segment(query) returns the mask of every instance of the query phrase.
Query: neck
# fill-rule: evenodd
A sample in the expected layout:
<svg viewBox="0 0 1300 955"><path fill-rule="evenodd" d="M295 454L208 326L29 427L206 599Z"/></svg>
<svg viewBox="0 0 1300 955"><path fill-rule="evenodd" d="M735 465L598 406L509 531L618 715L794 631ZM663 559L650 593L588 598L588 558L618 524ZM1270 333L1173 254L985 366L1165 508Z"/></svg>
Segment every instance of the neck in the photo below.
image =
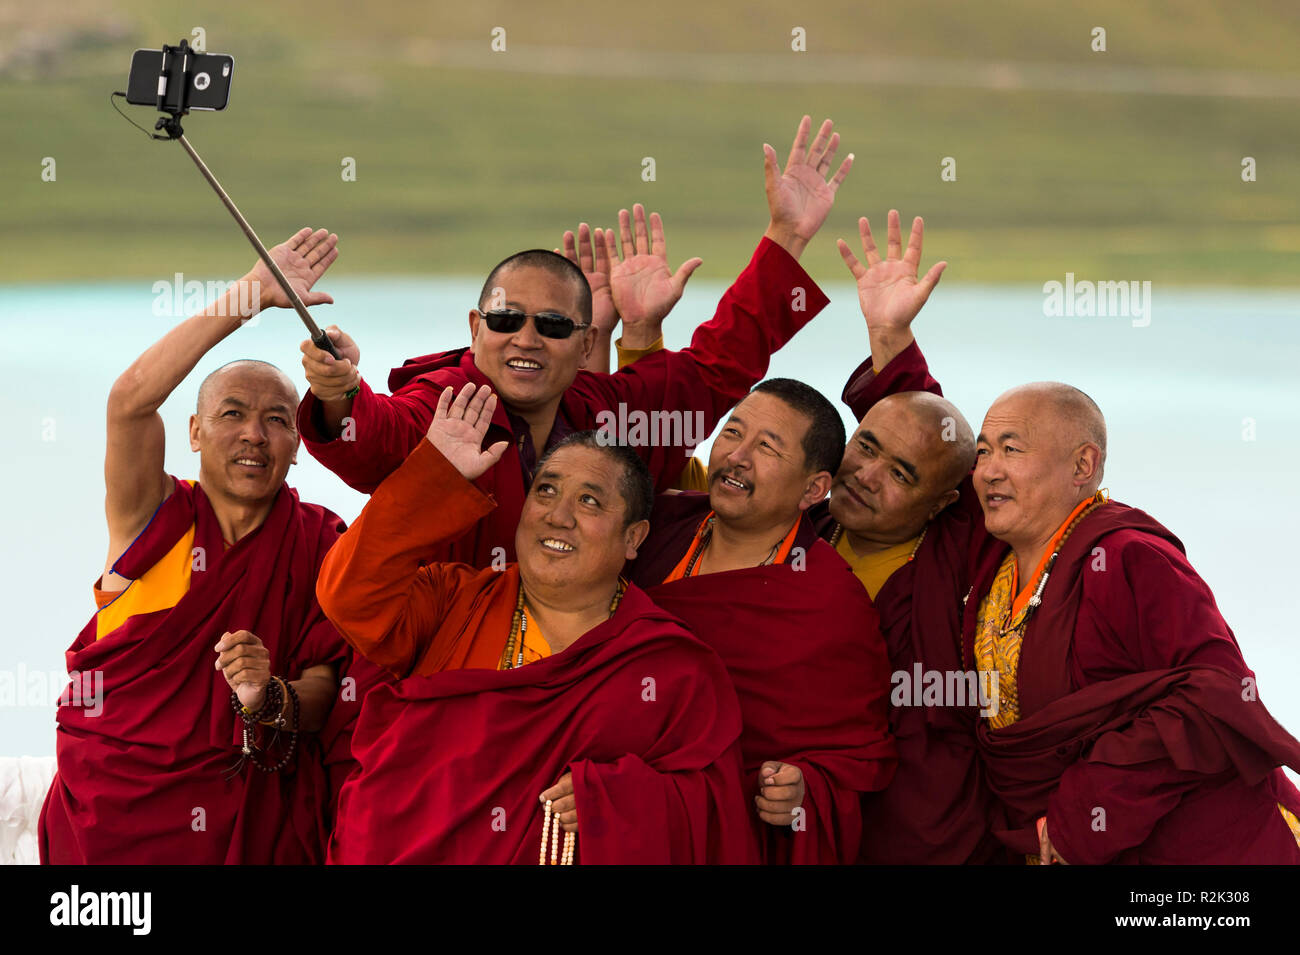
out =
<svg viewBox="0 0 1300 955"><path fill-rule="evenodd" d="M708 546L701 558L700 573L714 573L754 567L762 564L788 533L795 518L780 524L757 529L737 528L716 517Z"/></svg>
<svg viewBox="0 0 1300 955"><path fill-rule="evenodd" d="M540 458L545 448L554 424L560 403L560 398L558 397L538 408L523 410L512 407L508 408L511 413L523 421L528 428L535 454Z"/></svg>
<svg viewBox="0 0 1300 955"><path fill-rule="evenodd" d="M233 545L262 525L272 509L274 498L266 501L250 502L231 500L209 494L208 497L213 509L220 530L225 541Z"/></svg>
<svg viewBox="0 0 1300 955"><path fill-rule="evenodd" d="M617 579L612 583L604 582L594 587L529 585L521 580L527 608L540 626L552 653L559 653L575 642L586 633L609 618L609 609L617 589Z"/></svg>
<svg viewBox="0 0 1300 955"><path fill-rule="evenodd" d="M923 528L900 540L884 540L863 536L844 528L844 538L855 556L861 557L880 552L914 539L920 534Z"/></svg>

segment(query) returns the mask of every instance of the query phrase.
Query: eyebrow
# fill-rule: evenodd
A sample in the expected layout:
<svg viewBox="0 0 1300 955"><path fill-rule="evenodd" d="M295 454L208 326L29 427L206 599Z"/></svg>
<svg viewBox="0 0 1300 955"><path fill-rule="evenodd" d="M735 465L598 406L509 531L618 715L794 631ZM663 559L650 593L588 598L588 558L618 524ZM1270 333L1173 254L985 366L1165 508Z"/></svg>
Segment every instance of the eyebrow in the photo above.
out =
<svg viewBox="0 0 1300 955"><path fill-rule="evenodd" d="M760 428L758 433L768 437L777 445L782 448L786 447L786 443L782 437L776 433L768 429L764 429ZM734 414L727 419L727 425L737 423L743 426L745 423L744 419Z"/></svg>
<svg viewBox="0 0 1300 955"><path fill-rule="evenodd" d="M998 435L998 441L1003 442L1009 439L1014 440L1022 440L1021 436L1015 432L1007 431ZM985 434L981 432L977 439L977 443L992 444L993 442L987 438Z"/></svg>
<svg viewBox="0 0 1300 955"><path fill-rule="evenodd" d="M564 476L557 471L548 469L535 476L534 483L546 480L563 480ZM603 486L587 481L583 481L580 486L584 488L597 492L602 495L608 494L608 490Z"/></svg>
<svg viewBox="0 0 1300 955"><path fill-rule="evenodd" d="M899 465L910 475L913 481L919 482L920 478L916 467L910 462L897 456L886 454L885 456ZM858 435L860 439L870 441L879 450L884 454L884 449L872 431L863 429Z"/></svg>
<svg viewBox="0 0 1300 955"><path fill-rule="evenodd" d="M570 317L565 310L553 307L544 307L535 314L553 314L565 317ZM527 308L523 305L515 301L508 301L504 304L510 309L527 313Z"/></svg>
<svg viewBox="0 0 1300 955"><path fill-rule="evenodd" d="M228 396L222 399L218 406L219 408L226 405L233 405L241 409L252 410L252 406L237 398ZM290 410L290 406L280 403L268 406L267 410L288 413Z"/></svg>

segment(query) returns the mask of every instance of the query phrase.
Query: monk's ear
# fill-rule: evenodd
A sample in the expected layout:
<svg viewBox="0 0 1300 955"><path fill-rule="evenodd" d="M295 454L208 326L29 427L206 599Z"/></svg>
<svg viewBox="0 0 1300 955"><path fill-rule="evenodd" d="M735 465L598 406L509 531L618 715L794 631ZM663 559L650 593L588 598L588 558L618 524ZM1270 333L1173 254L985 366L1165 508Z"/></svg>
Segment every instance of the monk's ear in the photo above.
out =
<svg viewBox="0 0 1300 955"><path fill-rule="evenodd" d="M648 535L650 528L649 520L641 520L631 525L625 530L626 560L636 560L639 549Z"/></svg>
<svg viewBox="0 0 1300 955"><path fill-rule="evenodd" d="M597 331L593 323L583 330L582 347L582 362L580 367L585 368L594 348L597 336ZM608 371L608 369L600 369L603 371Z"/></svg>
<svg viewBox="0 0 1300 955"><path fill-rule="evenodd" d="M298 452L301 446L301 437L297 436L295 440L295 444L291 459L291 465L296 465Z"/></svg>
<svg viewBox="0 0 1300 955"><path fill-rule="evenodd" d="M958 489L952 489L939 497L931 509L927 517L927 522L933 519L941 512L960 497L960 493Z"/></svg>
<svg viewBox="0 0 1300 955"><path fill-rule="evenodd" d="M468 314L469 327L471 335L471 352L473 352L477 342L479 328L482 321L482 315L475 309L471 309Z"/></svg>
<svg viewBox="0 0 1300 955"><path fill-rule="evenodd" d="M811 476L800 502L800 510L805 511L827 497L830 491L833 478L829 471L820 471Z"/></svg>
<svg viewBox="0 0 1300 955"><path fill-rule="evenodd" d="M196 452L200 451L199 434L199 419L197 413L190 416L189 426L190 442L192 451Z"/></svg>
<svg viewBox="0 0 1300 955"><path fill-rule="evenodd" d="M1102 461L1100 447L1090 442L1082 445L1077 449L1074 456L1075 464L1073 478L1074 483L1079 486L1085 486L1100 478Z"/></svg>

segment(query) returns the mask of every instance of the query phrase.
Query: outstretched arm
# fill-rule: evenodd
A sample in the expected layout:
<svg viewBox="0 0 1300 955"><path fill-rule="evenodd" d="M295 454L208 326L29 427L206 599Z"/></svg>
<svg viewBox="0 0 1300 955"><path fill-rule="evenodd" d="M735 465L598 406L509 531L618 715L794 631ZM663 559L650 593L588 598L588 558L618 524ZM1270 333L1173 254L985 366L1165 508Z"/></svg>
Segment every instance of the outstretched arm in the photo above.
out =
<svg viewBox="0 0 1300 955"><path fill-rule="evenodd" d="M158 409L210 349L259 311L271 307L290 307L287 298L261 261L210 307L176 326L142 354L114 383L107 402L107 434L105 463L106 513L111 548L104 576L104 589L122 590L128 582L110 573L112 565L141 530L173 487L164 472L164 428ZM333 303L330 295L309 291L337 257L337 235L305 228L270 251L306 305ZM239 310L251 304L246 315Z"/></svg>
<svg viewBox="0 0 1300 955"><path fill-rule="evenodd" d="M446 389L440 397L425 440L421 440L402 465L380 484L361 514L333 546L323 562L317 580L317 595L321 608L347 642L374 663L402 677L410 674L427 654L455 596L455 574L442 572L448 565L428 565L429 556L440 544L460 537L496 505L470 483L499 460L508 443L499 441L485 451L480 448L498 399L489 389L467 384L453 401L452 389Z"/></svg>

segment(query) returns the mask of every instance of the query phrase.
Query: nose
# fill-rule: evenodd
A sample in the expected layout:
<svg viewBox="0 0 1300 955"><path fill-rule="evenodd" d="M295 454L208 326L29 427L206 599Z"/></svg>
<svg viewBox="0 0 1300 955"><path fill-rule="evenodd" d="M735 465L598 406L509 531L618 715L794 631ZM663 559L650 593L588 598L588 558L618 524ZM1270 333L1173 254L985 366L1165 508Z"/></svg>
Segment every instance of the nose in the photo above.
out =
<svg viewBox="0 0 1300 955"><path fill-rule="evenodd" d="M576 525L574 503L567 495L560 495L545 513L545 522L558 528L572 528Z"/></svg>
<svg viewBox="0 0 1300 955"><path fill-rule="evenodd" d="M254 445L264 445L268 442L267 431L260 417L251 414L245 416L244 426L241 430L241 440Z"/></svg>
<svg viewBox="0 0 1300 955"><path fill-rule="evenodd" d="M991 485L1004 478L1005 474L1001 461L991 452L977 456L973 474L974 479L987 485Z"/></svg>
<svg viewBox="0 0 1300 955"><path fill-rule="evenodd" d="M862 464L854 473L855 480L865 489L873 493L878 493L880 489L880 484L882 469L880 459L865 459Z"/></svg>
<svg viewBox="0 0 1300 955"><path fill-rule="evenodd" d="M524 349L535 349L544 347L543 339L537 331L534 317L526 318L522 327L510 338L513 345Z"/></svg>

